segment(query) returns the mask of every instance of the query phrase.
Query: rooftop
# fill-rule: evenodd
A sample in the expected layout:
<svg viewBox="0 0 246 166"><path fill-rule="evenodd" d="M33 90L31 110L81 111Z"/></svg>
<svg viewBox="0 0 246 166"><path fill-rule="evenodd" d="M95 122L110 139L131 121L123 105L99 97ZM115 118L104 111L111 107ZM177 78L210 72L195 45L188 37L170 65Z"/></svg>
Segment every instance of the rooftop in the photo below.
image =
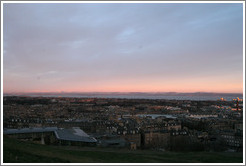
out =
<svg viewBox="0 0 246 166"><path fill-rule="evenodd" d="M47 132L53 132L57 130L59 128L55 127L46 127L44 128L30 128L14 129L5 129L3 130L3 134L17 134L32 133Z"/></svg>
<svg viewBox="0 0 246 166"><path fill-rule="evenodd" d="M57 139L62 140L75 141L88 142L92 143L93 142L97 142L97 140L95 138L91 137L78 127L74 127L70 129L66 129L54 127L48 127L44 128L32 128L14 129L4 129L3 134L16 134L33 133L37 133L50 132L54 132L57 138Z"/></svg>
<svg viewBox="0 0 246 166"><path fill-rule="evenodd" d="M88 142L97 142L97 140L95 138L91 137L88 135L82 130L80 128L74 127L75 128L67 129L59 129L55 131L55 134L58 139L63 140L77 141Z"/></svg>

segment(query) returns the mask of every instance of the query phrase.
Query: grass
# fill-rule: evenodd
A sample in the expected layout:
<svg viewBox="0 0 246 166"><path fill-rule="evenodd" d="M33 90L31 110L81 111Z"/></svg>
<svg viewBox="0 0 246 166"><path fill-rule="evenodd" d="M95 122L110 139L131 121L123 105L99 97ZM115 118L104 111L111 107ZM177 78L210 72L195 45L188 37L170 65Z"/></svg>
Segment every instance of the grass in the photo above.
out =
<svg viewBox="0 0 246 166"><path fill-rule="evenodd" d="M161 152L146 150L141 150L131 151L127 149L112 149L108 148L88 147L80 147L58 146L52 146L36 144L13 139L11 138L4 137L3 148L3 162L6 163L243 163L243 153L229 153L223 152L219 153L215 152L188 152L183 153L179 152Z"/></svg>

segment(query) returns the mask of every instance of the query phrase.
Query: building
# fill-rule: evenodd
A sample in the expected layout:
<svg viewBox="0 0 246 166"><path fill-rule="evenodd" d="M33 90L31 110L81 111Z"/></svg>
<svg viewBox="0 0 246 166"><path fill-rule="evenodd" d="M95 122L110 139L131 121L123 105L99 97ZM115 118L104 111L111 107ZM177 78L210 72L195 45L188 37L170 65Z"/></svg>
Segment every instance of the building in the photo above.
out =
<svg viewBox="0 0 246 166"><path fill-rule="evenodd" d="M144 137L145 138L141 139L143 147L148 148L152 147L153 148L166 148L168 146L170 139L170 133L167 131L148 131L144 132Z"/></svg>
<svg viewBox="0 0 246 166"><path fill-rule="evenodd" d="M91 146L96 145L97 141L95 138L91 137L84 132L84 131L77 127L66 129L54 127L47 127L45 128L33 128L13 129L4 129L3 134L8 135L11 137L23 140L28 140L39 143L44 144L49 144L68 145L89 146Z"/></svg>

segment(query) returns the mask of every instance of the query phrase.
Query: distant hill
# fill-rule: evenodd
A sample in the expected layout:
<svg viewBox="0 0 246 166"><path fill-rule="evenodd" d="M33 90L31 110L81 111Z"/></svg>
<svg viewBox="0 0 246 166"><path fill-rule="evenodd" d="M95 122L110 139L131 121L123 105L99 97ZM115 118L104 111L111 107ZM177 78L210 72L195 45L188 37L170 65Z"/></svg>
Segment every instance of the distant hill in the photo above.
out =
<svg viewBox="0 0 246 166"><path fill-rule="evenodd" d="M96 95L105 96L146 96L224 96L237 97L241 97L244 95L241 93L219 93L203 92L187 93L169 92L72 92L74 93L68 92L37 92L33 93L6 93L3 95L25 95L29 96L27 95L33 96L31 95L40 96L47 96L45 95L52 96L50 95L55 96L98 96Z"/></svg>

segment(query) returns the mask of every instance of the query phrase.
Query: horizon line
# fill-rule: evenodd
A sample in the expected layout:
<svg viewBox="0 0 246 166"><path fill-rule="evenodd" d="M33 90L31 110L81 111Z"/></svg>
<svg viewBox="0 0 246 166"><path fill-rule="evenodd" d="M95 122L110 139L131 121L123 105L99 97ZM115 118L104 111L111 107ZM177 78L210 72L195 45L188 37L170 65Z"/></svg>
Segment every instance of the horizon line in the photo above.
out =
<svg viewBox="0 0 246 166"><path fill-rule="evenodd" d="M161 92L143 92L139 91L131 92L123 92L115 91L109 92L111 91L104 92L96 91L92 92L94 91L86 92L70 92L62 91L60 92L10 92L4 93L3 91L3 95L10 94L40 94L38 93L45 94L62 94L71 93L75 94L82 93L120 93L124 94L129 93L180 93L178 94L187 93L204 93L221 94L242 94L243 96L243 92L208 92L210 91L206 92L201 91L193 92L178 92L172 91L166 92L168 91L164 92L160 91Z"/></svg>

